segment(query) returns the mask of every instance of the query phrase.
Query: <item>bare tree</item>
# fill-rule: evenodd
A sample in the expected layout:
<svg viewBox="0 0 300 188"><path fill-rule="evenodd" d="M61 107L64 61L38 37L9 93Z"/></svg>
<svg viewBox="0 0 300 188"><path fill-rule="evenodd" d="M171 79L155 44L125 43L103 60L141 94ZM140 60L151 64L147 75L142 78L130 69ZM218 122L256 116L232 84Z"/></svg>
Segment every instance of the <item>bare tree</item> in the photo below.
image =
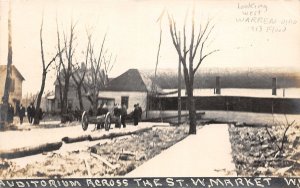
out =
<svg viewBox="0 0 300 188"><path fill-rule="evenodd" d="M54 60L62 53L64 49L58 51L56 55L46 64L44 55L43 38L42 34L43 32L43 19L41 24L40 31L40 38L41 56L43 69L42 72L42 80L41 87L39 91L39 93L37 97L36 107L36 111L34 119L33 124L39 124L40 116L40 110L39 112L42 97L44 90L47 76L48 70L52 63L56 61Z"/></svg>
<svg viewBox="0 0 300 188"><path fill-rule="evenodd" d="M159 57L161 45L162 37L162 29L161 25L162 19L165 13L165 9L163 9L163 10L156 22L159 22L160 30L159 40L157 53L156 60L155 68L154 77L154 84L152 84L152 91L156 96L157 92L157 87L156 89L157 83L157 70L159 61Z"/></svg>
<svg viewBox="0 0 300 188"><path fill-rule="evenodd" d="M7 71L5 84L4 93L2 100L3 104L1 105L0 118L0 128L5 126L5 125L7 122L7 117L9 98L9 92L11 85L12 64L12 49L11 24L11 1L9 1L8 23L8 47L7 66Z"/></svg>
<svg viewBox="0 0 300 188"><path fill-rule="evenodd" d="M62 83L61 81L63 77L62 74L61 61L59 61L58 64L55 65L56 76L56 80L55 87L56 87L57 83L58 85L58 88L55 88L55 90L56 93L57 91L59 92L59 101L62 101L63 100L62 87ZM60 108L62 111L63 106L62 108L62 103L60 103ZM55 92L55 96L56 94Z"/></svg>
<svg viewBox="0 0 300 188"><path fill-rule="evenodd" d="M178 54L180 62L182 63L183 67L184 78L185 82L188 102L189 118L190 123L189 134L196 134L196 116L195 103L193 94L194 82L194 76L197 71L199 67L208 56L218 51L219 50L214 50L204 54L204 48L206 48L208 39L214 27L208 20L207 24L203 27L200 23L200 28L199 33L195 35L194 9L192 15L191 32L190 41L189 47L187 43L186 30L186 23L184 23L183 30L183 38L180 32L176 27L176 23L173 17L168 14L169 24L169 28L173 44ZM199 59L195 58L197 54L197 56Z"/></svg>
<svg viewBox="0 0 300 188"><path fill-rule="evenodd" d="M83 88L87 95L88 99L91 103L93 107L93 112L95 113L97 109L98 94L102 90L107 86L108 82L108 75L110 71L111 71L116 60L116 57L113 62L112 59L112 54L107 55L107 50L105 50L104 46L106 38L106 33L103 38L100 49L98 55L96 53L94 49L94 44L92 44L92 35L88 34L89 47L87 49L87 57L86 55L87 63L89 69L86 74L86 77L83 82Z"/></svg>
<svg viewBox="0 0 300 188"><path fill-rule="evenodd" d="M84 110L82 96L83 81L84 81L87 70L86 65L87 67L87 59L86 57L86 62L81 64L81 66L74 67L74 68L72 76L72 80L73 79L76 86L77 93L78 95L80 110L82 111Z"/></svg>
<svg viewBox="0 0 300 188"><path fill-rule="evenodd" d="M65 58L63 57L63 53L59 53L59 63L61 67L62 73L63 74L59 73L60 75L59 79L63 79L63 82L61 82L63 86L61 89L63 89L62 93L61 110L61 114L63 115L67 114L68 112L68 95L70 83L70 79L72 75L73 59L73 58L75 51L74 41L76 37L75 34L75 28L76 24L74 24L72 19L69 34L69 38L67 37L65 33L63 33L63 42ZM58 52L62 51L61 48L61 42L60 38L61 36L58 27L58 22L57 24L57 44ZM63 119L64 116L62 116L62 121Z"/></svg>

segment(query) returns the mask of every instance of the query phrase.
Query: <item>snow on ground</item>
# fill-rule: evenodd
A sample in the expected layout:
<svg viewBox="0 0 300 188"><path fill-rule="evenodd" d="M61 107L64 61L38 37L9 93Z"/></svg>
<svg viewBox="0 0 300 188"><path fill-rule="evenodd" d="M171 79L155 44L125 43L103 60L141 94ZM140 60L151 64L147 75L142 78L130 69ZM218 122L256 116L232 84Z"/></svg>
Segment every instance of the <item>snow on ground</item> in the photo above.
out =
<svg viewBox="0 0 300 188"><path fill-rule="evenodd" d="M138 126L134 126L128 125L124 130L123 128L119 129L114 128L114 125L112 125L113 128L108 132L103 129L95 131L93 131L96 126L92 124L89 126L87 131L84 131L79 123L75 126L57 128L47 129L36 129L38 128L28 130L20 131L8 131L0 132L0 151L14 149L18 148L27 147L37 146L43 144L57 142L61 141L63 137L77 137L85 135L95 135L99 136L103 134L112 133L117 132L132 131L136 130L140 128L150 127L156 124L149 122L143 122Z"/></svg>
<svg viewBox="0 0 300 188"><path fill-rule="evenodd" d="M229 139L228 124L209 124L198 130L197 134L188 136L187 138L176 144L142 165L125 176L130 177L181 177L191 177L208 176L212 177L219 176L236 176L235 169L231 154L231 145Z"/></svg>
<svg viewBox="0 0 300 188"><path fill-rule="evenodd" d="M83 177L100 177L121 176L132 170L167 148L181 140L187 136L187 130L188 126L173 127L159 126L160 127L155 127L144 132L140 132L132 135L123 136L111 139L92 141L85 141L68 144L64 144L59 150L48 152L42 154L15 159L7 160L0 160L0 176L6 179L15 178L40 178L44 177L49 178L58 178L62 177L66 178ZM138 127L151 126L151 123L141 123ZM131 126L127 128L132 130L137 129L137 127ZM127 129L116 129L119 131L124 131ZM115 169L111 167L115 165ZM153 125L157 123L152 123ZM107 165L109 163L112 165Z"/></svg>

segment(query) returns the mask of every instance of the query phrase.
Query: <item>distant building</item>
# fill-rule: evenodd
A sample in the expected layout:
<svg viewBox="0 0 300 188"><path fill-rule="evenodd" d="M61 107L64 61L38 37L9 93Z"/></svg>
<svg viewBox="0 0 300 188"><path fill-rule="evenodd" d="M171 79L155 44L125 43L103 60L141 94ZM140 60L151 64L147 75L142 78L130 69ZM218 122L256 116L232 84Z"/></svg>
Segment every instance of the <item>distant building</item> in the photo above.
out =
<svg viewBox="0 0 300 188"><path fill-rule="evenodd" d="M157 93L163 91L160 87L154 84L152 79L142 72L137 69L130 69L119 76L115 78L109 82L108 87L106 87L104 91L99 92L98 99L99 99L98 103L106 102L115 103L122 105L125 104L128 109L128 113L132 112L135 104L139 103L139 104L143 111L142 118L147 117L147 111L149 104L148 105L149 97L154 96L153 87L155 85Z"/></svg>
<svg viewBox="0 0 300 188"><path fill-rule="evenodd" d="M110 80L106 87L98 93L98 105L104 103L105 103L109 106L113 106L115 104L126 105L129 113L133 110L135 104L139 103L139 104L143 111L142 118L145 118L147 115L147 109L149 109L149 105L148 102L150 97L154 96L153 88L156 88L156 92L158 93L162 92L162 89L154 83L152 79L143 72L136 69L130 69L125 72L119 76L115 78ZM46 111L51 112L60 112L60 107L61 103L60 98L60 89L58 81L56 79L55 86L55 92L47 94L46 98L47 100L45 106ZM70 84L68 96L68 107L73 110L74 110L76 106L79 107L79 100L74 80L70 77ZM89 92L85 92L82 88L82 98L83 102L84 110L88 110L91 105L90 101L88 99ZM88 79L90 73L87 73L85 79ZM64 85L64 83L61 84Z"/></svg>
<svg viewBox="0 0 300 188"><path fill-rule="evenodd" d="M11 79L12 79L11 85L9 93L9 103L11 103L14 107L14 109L19 106L22 99L22 82L25 80L21 73L18 70L13 64L12 67L12 75ZM5 85L7 69L7 65L0 65L0 96L2 97L4 94Z"/></svg>
<svg viewBox="0 0 300 188"><path fill-rule="evenodd" d="M45 95L46 101L46 111L49 112L54 112L58 113L61 112L61 108L60 89L61 89L58 81L56 79L55 84L55 88L53 93L49 93L46 97ZM71 76L69 86L67 108L71 110L75 110L76 106L79 108L79 98L77 93L77 89L73 79ZM90 103L86 97L85 98L85 93L82 88L82 97L84 109L86 110L89 108L90 104ZM64 87L64 83L62 81L62 88Z"/></svg>

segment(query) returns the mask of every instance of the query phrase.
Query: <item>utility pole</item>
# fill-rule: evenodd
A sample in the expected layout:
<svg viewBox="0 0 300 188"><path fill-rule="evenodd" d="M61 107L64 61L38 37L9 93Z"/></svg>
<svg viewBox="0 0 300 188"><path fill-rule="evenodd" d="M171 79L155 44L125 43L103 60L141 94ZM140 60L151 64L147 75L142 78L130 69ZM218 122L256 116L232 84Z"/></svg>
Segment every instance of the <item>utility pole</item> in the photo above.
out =
<svg viewBox="0 0 300 188"><path fill-rule="evenodd" d="M5 83L4 94L2 98L2 102L3 102L1 109L0 126L0 128L3 128L7 122L7 115L9 99L9 94L11 83L12 65L12 47L11 28L11 0L9 2L8 22L8 52L7 61L7 65L6 69L7 69L6 79Z"/></svg>
<svg viewBox="0 0 300 188"><path fill-rule="evenodd" d="M178 68L178 125L182 124L181 123L181 62L179 57Z"/></svg>

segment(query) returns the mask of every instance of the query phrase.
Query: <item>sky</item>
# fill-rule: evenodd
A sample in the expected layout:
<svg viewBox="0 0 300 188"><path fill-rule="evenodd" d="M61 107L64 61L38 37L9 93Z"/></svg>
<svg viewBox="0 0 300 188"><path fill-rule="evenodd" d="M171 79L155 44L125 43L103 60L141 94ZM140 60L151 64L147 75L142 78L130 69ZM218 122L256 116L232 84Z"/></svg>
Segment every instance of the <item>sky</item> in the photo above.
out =
<svg viewBox="0 0 300 188"><path fill-rule="evenodd" d="M220 50L208 57L199 68L208 67L294 67L300 70L300 0L279 1L238 1L232 0L216 1L150 0L23 0L12 0L12 29L13 63L19 70L25 79L23 83L23 96L29 93L35 93L40 89L42 65L40 51L40 41L39 34L41 23L43 18L43 38L46 63L50 61L57 51L57 24L60 31L67 34L72 19L76 25L75 30L76 36L75 45L76 43L75 61L79 63L84 61L84 53L87 43L87 32L92 33L96 49L100 51L100 45L105 34L107 35L105 46L107 54L111 54L117 59L108 77L116 77L131 68L144 69L154 69L158 47L160 24L157 20L164 8L176 21L178 30L182 30L185 19L187 36L188 40L191 29L191 18L193 6L195 10L195 26L196 32L209 21L215 26L205 47L206 53L216 49ZM175 69L178 65L178 56L171 40L167 14L163 15L161 22L162 30L162 41L158 69L170 68ZM0 64L7 64L7 28L8 0L0 0ZM55 72L51 69L48 74L45 92L54 89Z"/></svg>

